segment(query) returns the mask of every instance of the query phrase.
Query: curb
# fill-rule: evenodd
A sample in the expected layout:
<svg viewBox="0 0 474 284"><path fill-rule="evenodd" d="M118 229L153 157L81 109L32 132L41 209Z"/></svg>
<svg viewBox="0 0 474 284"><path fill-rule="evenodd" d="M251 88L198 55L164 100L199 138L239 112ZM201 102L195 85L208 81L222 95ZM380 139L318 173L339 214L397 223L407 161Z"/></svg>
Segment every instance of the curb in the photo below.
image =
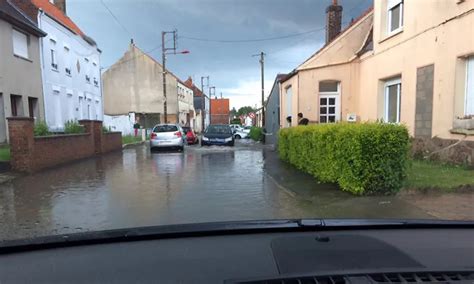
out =
<svg viewBox="0 0 474 284"><path fill-rule="evenodd" d="M141 141L132 143L124 144L122 145L122 149L132 146L136 146L144 144L149 140L144 140L146 141Z"/></svg>

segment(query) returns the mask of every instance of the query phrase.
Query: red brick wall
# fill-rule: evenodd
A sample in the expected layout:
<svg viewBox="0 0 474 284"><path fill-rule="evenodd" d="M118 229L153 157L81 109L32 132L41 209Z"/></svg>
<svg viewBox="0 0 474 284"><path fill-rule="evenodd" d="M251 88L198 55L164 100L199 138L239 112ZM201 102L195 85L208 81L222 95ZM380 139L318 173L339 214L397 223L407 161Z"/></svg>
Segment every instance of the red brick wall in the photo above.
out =
<svg viewBox="0 0 474 284"><path fill-rule="evenodd" d="M86 134L62 135L43 137L38 137L34 138L34 149L32 157L33 167L34 170L50 167L63 163L85 158L95 155L95 149L90 132Z"/></svg>
<svg viewBox="0 0 474 284"><path fill-rule="evenodd" d="M83 120L79 122L84 126L86 134L59 135L44 137L34 137L33 130L35 121L31 118L15 117L13 118L8 118L9 135L10 139L11 163L12 169L25 172L31 172L61 164L93 156L98 154L112 151L122 149L122 140L120 132L102 134L102 121L97 121Z"/></svg>
<svg viewBox="0 0 474 284"><path fill-rule="evenodd" d="M122 137L121 132L111 132L109 133L104 133L102 137L102 153L104 153L116 150L122 148Z"/></svg>

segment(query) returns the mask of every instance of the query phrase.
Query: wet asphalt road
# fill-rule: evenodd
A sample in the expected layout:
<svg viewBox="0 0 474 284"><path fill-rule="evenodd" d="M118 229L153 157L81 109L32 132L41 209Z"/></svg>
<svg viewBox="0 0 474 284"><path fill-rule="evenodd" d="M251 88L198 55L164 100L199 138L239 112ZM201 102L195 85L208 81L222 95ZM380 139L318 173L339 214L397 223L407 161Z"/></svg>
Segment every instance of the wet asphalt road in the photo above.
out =
<svg viewBox="0 0 474 284"><path fill-rule="evenodd" d="M277 154L270 147L243 140L237 142L235 147L212 147L188 146L183 153L175 152L150 153L148 146L137 146L118 152L78 162L18 178L0 186L0 240L108 229L183 223L288 218L433 218L432 216L395 197L356 197L339 190L333 185L319 184L311 177L278 160Z"/></svg>

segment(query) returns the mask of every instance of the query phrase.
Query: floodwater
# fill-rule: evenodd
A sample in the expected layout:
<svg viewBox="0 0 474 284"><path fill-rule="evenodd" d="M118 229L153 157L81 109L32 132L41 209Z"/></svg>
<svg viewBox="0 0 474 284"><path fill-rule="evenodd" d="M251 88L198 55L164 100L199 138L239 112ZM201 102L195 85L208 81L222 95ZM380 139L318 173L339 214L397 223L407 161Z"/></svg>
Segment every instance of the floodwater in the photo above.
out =
<svg viewBox="0 0 474 284"><path fill-rule="evenodd" d="M431 218L432 216L396 197L356 197L341 191L335 185L319 184L311 177L278 160L277 154L271 148L242 139L233 147L212 147L188 146L184 152L168 152L150 153L148 146L140 146L74 163L15 179L0 186L0 239L11 239L89 231L158 225L202 222L289 218Z"/></svg>

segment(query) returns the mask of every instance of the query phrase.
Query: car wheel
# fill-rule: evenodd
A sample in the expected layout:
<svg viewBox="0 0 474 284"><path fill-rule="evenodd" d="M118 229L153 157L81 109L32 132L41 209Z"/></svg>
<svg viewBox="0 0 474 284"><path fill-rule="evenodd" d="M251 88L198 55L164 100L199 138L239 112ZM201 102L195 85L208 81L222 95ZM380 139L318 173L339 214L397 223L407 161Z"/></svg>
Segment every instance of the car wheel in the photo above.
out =
<svg viewBox="0 0 474 284"><path fill-rule="evenodd" d="M241 139L241 136L240 135L236 135L235 138L236 139Z"/></svg>
<svg viewBox="0 0 474 284"><path fill-rule="evenodd" d="M182 152L183 150L184 152L184 146L181 146L177 149Z"/></svg>

